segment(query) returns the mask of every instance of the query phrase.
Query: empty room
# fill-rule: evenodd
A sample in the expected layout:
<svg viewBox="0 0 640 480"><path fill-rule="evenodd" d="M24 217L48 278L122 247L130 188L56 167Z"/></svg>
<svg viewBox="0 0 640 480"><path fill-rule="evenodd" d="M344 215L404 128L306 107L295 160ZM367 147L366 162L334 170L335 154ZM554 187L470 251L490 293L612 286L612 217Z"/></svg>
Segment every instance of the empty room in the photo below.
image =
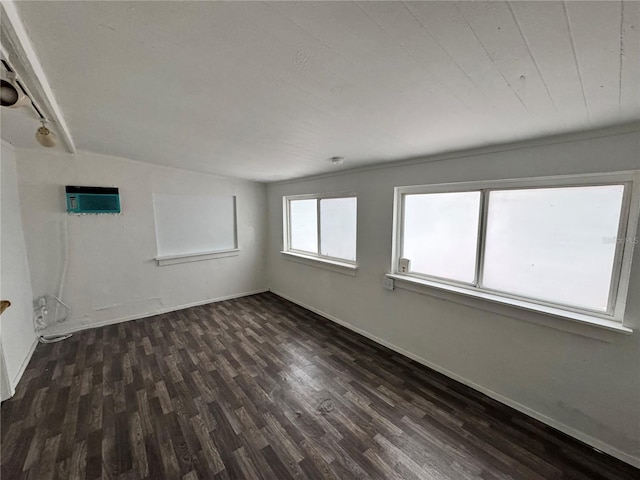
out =
<svg viewBox="0 0 640 480"><path fill-rule="evenodd" d="M542 1L0 1L1 78L0 343L0 478L44 480L400 479L409 480L632 480L640 477L640 1Z"/></svg>

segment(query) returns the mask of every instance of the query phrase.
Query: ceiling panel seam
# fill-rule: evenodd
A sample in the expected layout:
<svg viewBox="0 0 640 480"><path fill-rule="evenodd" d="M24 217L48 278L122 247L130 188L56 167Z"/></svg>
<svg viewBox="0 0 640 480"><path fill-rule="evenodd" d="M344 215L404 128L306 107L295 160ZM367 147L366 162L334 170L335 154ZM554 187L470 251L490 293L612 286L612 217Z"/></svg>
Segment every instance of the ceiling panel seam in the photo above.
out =
<svg viewBox="0 0 640 480"><path fill-rule="evenodd" d="M519 22L510 2L507 2L507 6L522 38L527 48L527 50L538 73L542 81L545 88L547 94L553 106L556 113L562 122L565 127L567 126L558 109L555 101L551 93L547 82L542 72L534 55L529 42L521 27L520 22Z"/></svg>
<svg viewBox="0 0 640 480"><path fill-rule="evenodd" d="M515 90L498 65L496 64L494 59L487 49L483 42L481 40L463 12L459 8L456 2L456 8L459 12L462 17L465 21L470 30L480 45L489 59L500 75L506 84L513 93L518 99L523 108L529 113L530 113L529 109L519 94Z"/></svg>

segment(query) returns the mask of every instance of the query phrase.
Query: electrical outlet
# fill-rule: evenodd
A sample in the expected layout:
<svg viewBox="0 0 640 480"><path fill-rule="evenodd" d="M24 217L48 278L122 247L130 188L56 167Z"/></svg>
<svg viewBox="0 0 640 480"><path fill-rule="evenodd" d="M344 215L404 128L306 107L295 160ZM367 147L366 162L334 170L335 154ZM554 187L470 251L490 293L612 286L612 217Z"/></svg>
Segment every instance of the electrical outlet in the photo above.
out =
<svg viewBox="0 0 640 480"><path fill-rule="evenodd" d="M410 267L410 260L406 258L400 258L398 264L398 272L401 273L409 273Z"/></svg>
<svg viewBox="0 0 640 480"><path fill-rule="evenodd" d="M386 276L383 276L383 280L382 285L385 289L393 291L394 289L394 279Z"/></svg>

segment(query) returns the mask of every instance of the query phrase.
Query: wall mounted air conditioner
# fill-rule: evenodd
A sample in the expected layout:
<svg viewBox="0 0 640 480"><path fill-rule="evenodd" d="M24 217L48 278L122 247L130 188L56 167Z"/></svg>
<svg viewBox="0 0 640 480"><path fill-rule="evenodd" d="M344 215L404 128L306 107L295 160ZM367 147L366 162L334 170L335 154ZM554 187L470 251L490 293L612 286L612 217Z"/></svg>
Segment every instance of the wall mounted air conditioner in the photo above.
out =
<svg viewBox="0 0 640 480"><path fill-rule="evenodd" d="M75 186L65 186L66 196L67 212L77 214L117 214L121 213L120 201L118 188L114 187L97 187Z"/></svg>

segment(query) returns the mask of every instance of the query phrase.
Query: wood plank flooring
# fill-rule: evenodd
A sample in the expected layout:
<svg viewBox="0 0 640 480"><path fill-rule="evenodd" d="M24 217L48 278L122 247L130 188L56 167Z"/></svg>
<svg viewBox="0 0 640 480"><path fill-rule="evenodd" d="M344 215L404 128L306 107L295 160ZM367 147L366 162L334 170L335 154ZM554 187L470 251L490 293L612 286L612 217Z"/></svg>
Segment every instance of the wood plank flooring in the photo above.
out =
<svg viewBox="0 0 640 480"><path fill-rule="evenodd" d="M185 479L411 479L639 479L640 471L600 453L489 398L274 295L266 293L82 332L59 344L39 345L13 398L2 404L1 480L24 479Z"/></svg>

